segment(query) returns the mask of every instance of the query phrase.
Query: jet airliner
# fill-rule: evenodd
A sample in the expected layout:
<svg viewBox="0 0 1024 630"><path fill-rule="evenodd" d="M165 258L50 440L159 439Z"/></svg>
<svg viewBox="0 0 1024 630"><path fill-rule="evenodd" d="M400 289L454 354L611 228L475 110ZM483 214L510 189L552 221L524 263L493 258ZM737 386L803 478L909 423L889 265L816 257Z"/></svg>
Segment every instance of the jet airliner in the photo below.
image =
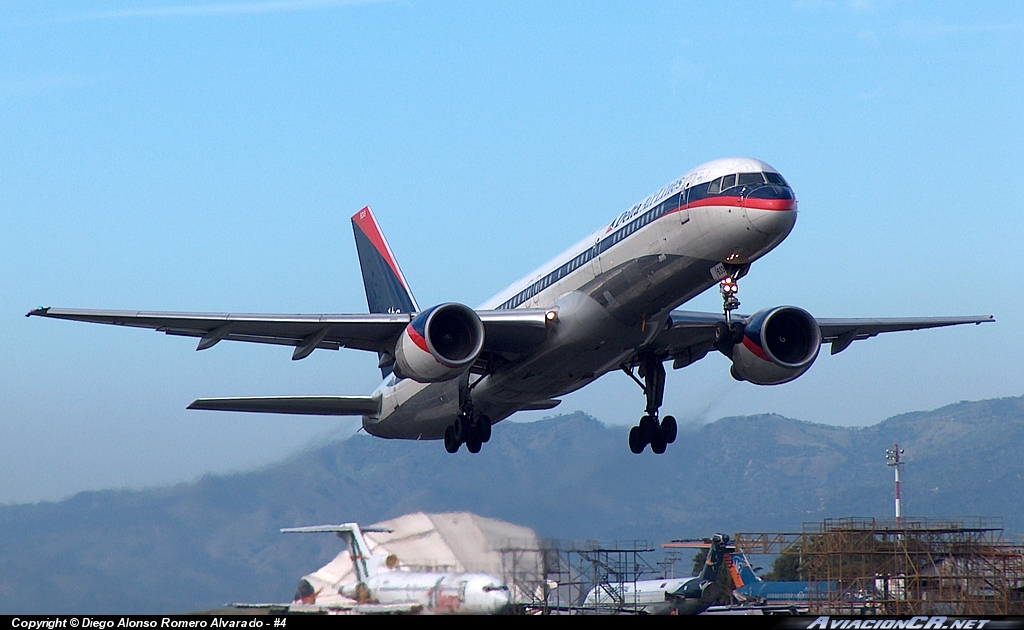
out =
<svg viewBox="0 0 1024 630"><path fill-rule="evenodd" d="M705 544L695 545L709 549L702 568L696 576L681 578L666 578L654 580L642 580L617 584L602 583L593 587L584 598L582 608L611 612L631 612L639 614L672 614L693 615L698 614L712 604L720 591L717 584L719 572L730 551L734 550L727 535L717 534Z"/></svg>
<svg viewBox="0 0 1024 630"><path fill-rule="evenodd" d="M359 602L396 607L409 606L411 612L417 609L436 614L493 614L501 612L510 602L509 589L499 577L485 573L421 572L398 570L398 558L379 553L372 553L362 534L363 530L355 522L342 525L330 525L281 529L285 533L305 533L334 532L345 541L356 573L356 583L341 586L338 592L341 596ZM315 606L318 598L305 578L301 581L296 600L301 603L308 599ZM323 606L329 610L332 599L327 597ZM367 528L367 532L380 531Z"/></svg>
<svg viewBox="0 0 1024 630"><path fill-rule="evenodd" d="M299 315L151 312L40 308L26 315L155 329L170 335L199 337L198 351L226 340L294 346L293 360L303 359L318 349L353 348L377 353L384 380L372 394L359 396L303 396L196 399L189 409L296 414L361 416L364 430L382 438L442 440L447 451L455 454L463 444L474 454L490 439L492 425L521 410L553 409L561 396L586 386L609 372L622 370L638 383L646 399L644 414L629 433L628 448L639 455L648 446L659 455L676 439L677 425L672 415L661 417L667 361L676 369L693 364L715 349L731 359L732 377L758 385L782 385L809 370L825 342L836 355L854 342L880 333L995 321L993 316L860 319L817 319L797 306L768 307L748 316L736 314L738 283L753 263L777 246L792 230L797 218L797 200L787 180L769 164L750 158L727 158L703 164L623 212L603 227L475 309L454 302L420 308L369 206L351 218L370 313ZM699 313L675 309L717 284L723 296L722 313Z"/></svg>

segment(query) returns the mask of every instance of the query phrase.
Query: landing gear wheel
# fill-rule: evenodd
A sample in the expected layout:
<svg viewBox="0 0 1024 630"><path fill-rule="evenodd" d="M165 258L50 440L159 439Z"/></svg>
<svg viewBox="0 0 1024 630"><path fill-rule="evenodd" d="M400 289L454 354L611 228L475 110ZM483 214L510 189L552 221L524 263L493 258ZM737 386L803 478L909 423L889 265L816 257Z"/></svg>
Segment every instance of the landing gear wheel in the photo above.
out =
<svg viewBox="0 0 1024 630"><path fill-rule="evenodd" d="M460 442L455 438L454 431L454 426L448 426L445 431L444 436L444 445L447 452L453 454L457 452L460 446Z"/></svg>
<svg viewBox="0 0 1024 630"><path fill-rule="evenodd" d="M632 453L637 454L641 454L646 446L646 442L642 438L640 426L635 426L630 429L628 439L629 447Z"/></svg>
<svg viewBox="0 0 1024 630"><path fill-rule="evenodd" d="M457 442L462 443L466 442L468 438L472 435L472 428L470 418L465 415L459 415L452 426L453 430L453 436Z"/></svg>
<svg viewBox="0 0 1024 630"><path fill-rule="evenodd" d="M469 452L475 454L480 452L481 448L481 440L474 438L470 438L466 443L467 449Z"/></svg>
<svg viewBox="0 0 1024 630"><path fill-rule="evenodd" d="M651 442L651 448L652 452L659 455L665 453L667 445L665 440L659 436L656 436Z"/></svg>
<svg viewBox="0 0 1024 630"><path fill-rule="evenodd" d="M487 443L491 436L491 422L489 416L485 415L480 415L478 418L478 438L481 443Z"/></svg>
<svg viewBox="0 0 1024 630"><path fill-rule="evenodd" d="M649 415L644 415L641 419L638 425L641 439L646 443L650 443L657 434L658 430L658 424L656 418Z"/></svg>
<svg viewBox="0 0 1024 630"><path fill-rule="evenodd" d="M667 444L675 443L674 442L677 436L677 423L674 417L670 415L662 419L661 425L659 433L662 440Z"/></svg>

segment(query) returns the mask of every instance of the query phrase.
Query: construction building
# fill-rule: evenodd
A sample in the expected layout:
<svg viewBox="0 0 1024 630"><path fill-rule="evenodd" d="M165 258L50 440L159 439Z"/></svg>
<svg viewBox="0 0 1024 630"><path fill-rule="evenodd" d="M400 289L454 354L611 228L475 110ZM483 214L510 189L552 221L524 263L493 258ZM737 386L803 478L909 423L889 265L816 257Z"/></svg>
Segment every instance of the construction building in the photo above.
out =
<svg viewBox="0 0 1024 630"><path fill-rule="evenodd" d="M899 522L865 518L828 519L804 525L800 533L738 533L735 539L737 550L745 553L797 556L800 577L817 586L809 591L808 607L811 613L903 615L1024 615L1024 547L1004 541L1001 519L966 519L952 520L912 519L904 517Z"/></svg>

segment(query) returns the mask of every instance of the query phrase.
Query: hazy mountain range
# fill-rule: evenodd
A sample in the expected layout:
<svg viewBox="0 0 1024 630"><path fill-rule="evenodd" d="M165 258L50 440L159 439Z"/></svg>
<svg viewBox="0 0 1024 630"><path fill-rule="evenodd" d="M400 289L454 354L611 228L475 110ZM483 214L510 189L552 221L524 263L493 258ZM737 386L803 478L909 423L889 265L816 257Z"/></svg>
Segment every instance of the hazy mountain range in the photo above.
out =
<svg viewBox="0 0 1024 630"><path fill-rule="evenodd" d="M848 516L893 517L893 479L883 455L897 441L905 449L904 514L933 517L1003 516L1007 535L1018 539L1024 528L1024 397L955 404L933 411L900 415L864 429L818 425L773 415L726 418L710 424L684 427L666 455L631 455L626 444L627 427L608 427L580 413L529 423L501 423L480 455L447 455L440 444L381 440L361 435L300 453L257 471L217 476L159 489L84 492L63 501L0 507L0 614L26 613L177 612L213 608L232 601L288 601L300 577L339 552L340 542L331 536L290 537L276 533L279 527L347 521L373 522L412 512L468 511L529 526L544 538L661 541L720 533L798 530L805 521Z"/></svg>

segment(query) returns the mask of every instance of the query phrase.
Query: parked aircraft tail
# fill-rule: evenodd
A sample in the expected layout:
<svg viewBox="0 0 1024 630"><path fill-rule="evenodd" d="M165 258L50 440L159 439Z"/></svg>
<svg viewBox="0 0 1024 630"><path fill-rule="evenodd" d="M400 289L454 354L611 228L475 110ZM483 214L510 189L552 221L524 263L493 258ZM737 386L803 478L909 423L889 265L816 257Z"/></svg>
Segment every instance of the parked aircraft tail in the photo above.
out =
<svg viewBox="0 0 1024 630"><path fill-rule="evenodd" d="M745 554L741 553L733 553L731 556L731 563L730 572L732 576L735 587L740 588L763 580L755 573L754 569Z"/></svg>
<svg viewBox="0 0 1024 630"><path fill-rule="evenodd" d="M354 566L358 581L362 583L373 577L383 570L387 570L387 557L382 554L371 554L363 536L363 532L385 532L389 533L393 530L381 528L368 528L364 530L356 523L348 523L340 525L327 525L291 528L284 528L279 531L283 533L317 533L332 532L344 540L348 549Z"/></svg>
<svg viewBox="0 0 1024 630"><path fill-rule="evenodd" d="M727 535L716 534L713 538L704 566L699 576L702 583L710 582L712 583L717 581L719 571L723 563L724 557L726 555L729 538Z"/></svg>
<svg viewBox="0 0 1024 630"><path fill-rule="evenodd" d="M697 614L711 605L721 592L717 583L719 572L727 555L733 548L727 535L717 534L712 537L704 565L698 576L684 583L682 587L673 593L667 593L665 598L673 600L673 606L678 614L690 615Z"/></svg>

